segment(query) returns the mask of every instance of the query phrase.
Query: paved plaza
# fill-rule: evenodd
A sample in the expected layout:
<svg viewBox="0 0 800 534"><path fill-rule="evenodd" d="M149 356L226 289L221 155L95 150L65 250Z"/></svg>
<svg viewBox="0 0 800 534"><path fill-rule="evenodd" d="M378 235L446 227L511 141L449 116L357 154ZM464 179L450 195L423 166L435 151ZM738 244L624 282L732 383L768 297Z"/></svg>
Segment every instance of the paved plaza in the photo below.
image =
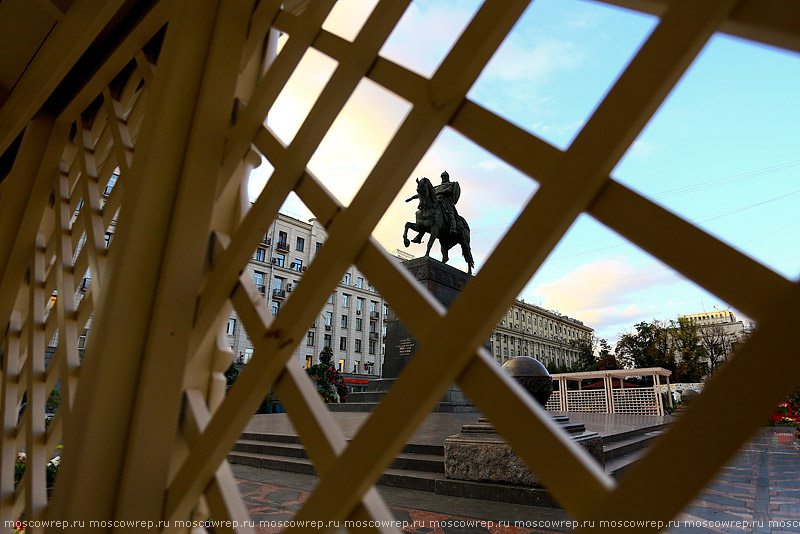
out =
<svg viewBox="0 0 800 534"><path fill-rule="evenodd" d="M752 534L779 534L800 531L800 442L787 428L763 428L716 477L679 517L679 527L669 529L670 534L735 533ZM391 508L397 520L406 523L405 532L456 534L487 533L500 534L570 532L568 513L559 509L533 507L454 497L379 485L378 490ZM253 521L277 522L290 520L318 481L315 476L232 465ZM279 532L279 528L265 525L255 529L263 533Z"/></svg>

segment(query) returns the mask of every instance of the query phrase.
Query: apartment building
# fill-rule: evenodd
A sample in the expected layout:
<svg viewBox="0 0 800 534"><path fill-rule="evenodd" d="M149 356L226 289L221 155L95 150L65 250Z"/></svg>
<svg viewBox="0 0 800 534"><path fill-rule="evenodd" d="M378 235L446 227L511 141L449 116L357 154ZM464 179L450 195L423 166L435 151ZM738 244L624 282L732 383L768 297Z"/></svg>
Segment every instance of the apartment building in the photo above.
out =
<svg viewBox="0 0 800 534"><path fill-rule="evenodd" d="M499 321L489 341L489 347L499 365L517 356L531 356L546 365L553 363L557 365L570 365L576 362L578 357L577 342L591 338L593 329L584 325L581 321L571 318L556 311L547 310L520 300L516 300L505 315Z"/></svg>
<svg viewBox="0 0 800 534"><path fill-rule="evenodd" d="M347 374L380 376L384 350L385 320L388 309L382 297L355 266L351 266L318 314L294 352L294 356L305 368L319 362L319 354L325 346L331 347L339 371ZM305 222L280 213L257 247L246 269L264 298L273 315L278 315L282 307L290 298L327 238L324 227L314 219ZM237 363L246 364L253 355L253 346L234 309L229 319L226 332L231 349L237 357Z"/></svg>

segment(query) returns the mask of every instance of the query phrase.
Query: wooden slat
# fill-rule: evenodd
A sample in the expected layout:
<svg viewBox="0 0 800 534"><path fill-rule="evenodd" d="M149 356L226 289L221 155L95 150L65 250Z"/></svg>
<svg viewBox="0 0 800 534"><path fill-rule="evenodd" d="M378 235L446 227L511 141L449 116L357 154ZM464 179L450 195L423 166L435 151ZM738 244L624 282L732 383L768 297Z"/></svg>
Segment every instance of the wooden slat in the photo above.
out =
<svg viewBox="0 0 800 534"><path fill-rule="evenodd" d="M16 137L34 116L61 81L122 5L124 0L109 0L99 4L91 0L75 0L69 10L59 22L45 41L11 93L0 109L0 153L5 152Z"/></svg>

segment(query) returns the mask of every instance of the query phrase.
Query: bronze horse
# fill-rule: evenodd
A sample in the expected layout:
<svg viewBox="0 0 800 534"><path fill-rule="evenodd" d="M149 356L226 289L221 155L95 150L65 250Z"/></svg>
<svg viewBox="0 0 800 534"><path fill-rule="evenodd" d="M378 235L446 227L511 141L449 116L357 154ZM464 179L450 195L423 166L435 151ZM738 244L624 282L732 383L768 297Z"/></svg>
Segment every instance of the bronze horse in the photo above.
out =
<svg viewBox="0 0 800 534"><path fill-rule="evenodd" d="M417 195L419 199L419 208L416 212L416 223L407 222L403 236L404 244L407 248L411 242L422 243L422 236L426 233L430 234L425 256L428 257L434 241L439 240L442 253L442 262L447 263L449 249L457 244L461 246L462 254L468 266L468 273L471 274L474 266L470 245L470 229L465 219L459 215L456 215L456 231L452 232L440 200L436 199L434 187L428 178L417 179ZM416 231L418 235L409 241L407 236L409 229Z"/></svg>

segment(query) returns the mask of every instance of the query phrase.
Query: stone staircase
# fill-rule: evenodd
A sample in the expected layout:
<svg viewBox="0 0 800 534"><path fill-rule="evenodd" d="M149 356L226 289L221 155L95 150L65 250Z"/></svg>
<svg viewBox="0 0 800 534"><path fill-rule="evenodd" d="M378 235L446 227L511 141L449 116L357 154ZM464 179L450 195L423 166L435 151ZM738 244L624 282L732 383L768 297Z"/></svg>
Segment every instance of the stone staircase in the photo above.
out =
<svg viewBox="0 0 800 534"><path fill-rule="evenodd" d="M546 490L538 488L447 479L444 475L444 447L436 445L408 444L379 479L377 484L416 490L433 492L443 495L498 501L535 506L559 507ZM260 468L316 475L313 466L297 436L247 432L242 434L228 457L233 463ZM665 424L603 437L603 447L607 473L618 479L626 468L641 457L646 447L664 431Z"/></svg>

